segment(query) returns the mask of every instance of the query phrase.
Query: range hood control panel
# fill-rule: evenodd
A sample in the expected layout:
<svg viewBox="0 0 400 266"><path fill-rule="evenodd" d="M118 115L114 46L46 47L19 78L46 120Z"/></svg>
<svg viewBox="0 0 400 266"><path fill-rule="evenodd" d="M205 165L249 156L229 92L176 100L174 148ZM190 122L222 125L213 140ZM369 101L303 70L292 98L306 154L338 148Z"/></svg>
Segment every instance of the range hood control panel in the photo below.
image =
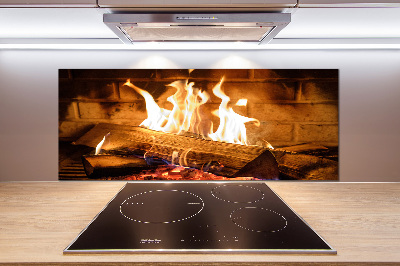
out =
<svg viewBox="0 0 400 266"><path fill-rule="evenodd" d="M179 20L217 20L218 18L219 17L211 16L213 17L209 16L206 17L202 16L177 16L176 19Z"/></svg>

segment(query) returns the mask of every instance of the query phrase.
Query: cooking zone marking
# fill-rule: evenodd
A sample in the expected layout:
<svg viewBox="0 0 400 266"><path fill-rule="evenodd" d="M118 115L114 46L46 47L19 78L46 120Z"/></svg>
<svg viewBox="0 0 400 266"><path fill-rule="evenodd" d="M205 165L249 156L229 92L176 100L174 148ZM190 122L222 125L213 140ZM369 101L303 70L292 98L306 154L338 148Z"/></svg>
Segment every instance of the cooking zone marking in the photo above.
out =
<svg viewBox="0 0 400 266"><path fill-rule="evenodd" d="M193 193L181 190L155 190L153 191L148 191L136 194L125 199L120 205L120 212L125 218L138 223L148 224L152 223L163 224L175 223L189 219L200 213L204 208L204 202L202 198Z"/></svg>
<svg viewBox="0 0 400 266"><path fill-rule="evenodd" d="M274 233L284 230L288 224L287 220L284 216L277 212L272 210L260 207L243 207L233 211L230 215L231 220L239 227L246 230L254 232Z"/></svg>
<svg viewBox="0 0 400 266"><path fill-rule="evenodd" d="M250 186L242 185L223 185L213 188L211 191L212 196L216 198L225 202L234 203L248 203L248 204L257 202L263 200L265 196L263 192L256 188ZM254 193L247 193L252 192Z"/></svg>

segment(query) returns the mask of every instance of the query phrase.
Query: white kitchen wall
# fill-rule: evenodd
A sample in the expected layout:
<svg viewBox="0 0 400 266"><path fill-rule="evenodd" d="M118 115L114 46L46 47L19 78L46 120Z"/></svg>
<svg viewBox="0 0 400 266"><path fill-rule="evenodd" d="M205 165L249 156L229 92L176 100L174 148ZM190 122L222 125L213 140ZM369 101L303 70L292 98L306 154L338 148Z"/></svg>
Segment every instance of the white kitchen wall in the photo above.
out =
<svg viewBox="0 0 400 266"><path fill-rule="evenodd" d="M0 50L0 181L58 181L58 69L63 68L196 68L269 68L274 69L295 68L328 68L339 69L340 85L340 133L339 137L340 145L340 181L400 181L400 50L285 50L241 51L95 51L91 50L79 51L47 50Z"/></svg>

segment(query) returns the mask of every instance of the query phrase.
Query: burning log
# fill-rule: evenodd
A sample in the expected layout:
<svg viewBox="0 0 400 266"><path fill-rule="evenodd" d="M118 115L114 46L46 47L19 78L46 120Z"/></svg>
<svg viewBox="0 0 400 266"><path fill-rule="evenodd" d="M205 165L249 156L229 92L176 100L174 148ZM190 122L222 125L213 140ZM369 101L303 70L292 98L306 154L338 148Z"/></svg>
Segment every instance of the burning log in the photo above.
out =
<svg viewBox="0 0 400 266"><path fill-rule="evenodd" d="M248 146L215 141L189 136L160 132L140 127L110 124L99 124L79 139L75 144L84 145L95 148L99 142L106 134L110 133L109 138L109 144L103 148L109 150L122 150L132 154L143 156L143 158L156 157L181 166L191 167L227 177L236 177L251 176L262 179L277 179L279 175L278 165L273 155L268 148L257 146Z"/></svg>

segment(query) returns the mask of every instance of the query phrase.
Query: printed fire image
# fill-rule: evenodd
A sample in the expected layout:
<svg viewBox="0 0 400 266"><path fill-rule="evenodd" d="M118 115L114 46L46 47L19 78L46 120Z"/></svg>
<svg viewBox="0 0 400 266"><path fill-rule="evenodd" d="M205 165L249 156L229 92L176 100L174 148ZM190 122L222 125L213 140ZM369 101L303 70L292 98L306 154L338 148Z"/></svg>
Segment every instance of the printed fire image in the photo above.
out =
<svg viewBox="0 0 400 266"><path fill-rule="evenodd" d="M59 71L59 180L338 180L338 70L310 70L224 69L170 69L90 70L71 69Z"/></svg>

